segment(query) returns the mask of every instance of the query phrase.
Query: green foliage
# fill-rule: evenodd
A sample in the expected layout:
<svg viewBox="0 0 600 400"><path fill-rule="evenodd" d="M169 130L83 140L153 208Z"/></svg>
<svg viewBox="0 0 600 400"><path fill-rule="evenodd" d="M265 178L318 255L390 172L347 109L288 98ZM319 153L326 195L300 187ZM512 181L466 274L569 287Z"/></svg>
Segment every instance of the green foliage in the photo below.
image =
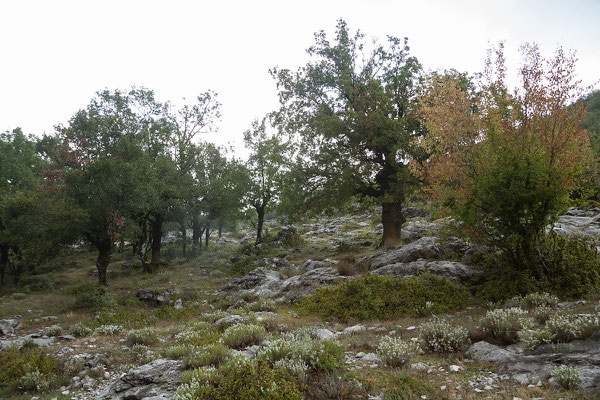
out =
<svg viewBox="0 0 600 400"><path fill-rule="evenodd" d="M75 323L69 327L68 332L70 334L77 337L84 337L88 336L93 332L90 328L86 326L81 323Z"/></svg>
<svg viewBox="0 0 600 400"><path fill-rule="evenodd" d="M435 318L423 324L419 328L419 337L425 349L432 352L443 353L449 353L463 351L469 342L467 329L461 326L457 326L444 319Z"/></svg>
<svg viewBox="0 0 600 400"><path fill-rule="evenodd" d="M85 283L75 287L70 290L70 293L74 295L75 299L74 308L79 309L96 310L113 308L116 304L116 302L105 286L99 285L96 283Z"/></svg>
<svg viewBox="0 0 600 400"><path fill-rule="evenodd" d="M221 338L224 344L231 348L238 349L253 345L259 344L266 338L266 332L265 328L259 325L251 324L236 324L229 327L224 331Z"/></svg>
<svg viewBox="0 0 600 400"><path fill-rule="evenodd" d="M433 392L432 384L426 380L400 373L390 378L386 385L387 389L385 395L384 400L411 400L423 397L423 393L429 393Z"/></svg>
<svg viewBox="0 0 600 400"><path fill-rule="evenodd" d="M494 341L506 344L516 343L518 340L518 333L526 326L527 316L527 312L526 311L516 307L499 309L488 311L484 317L480 321L480 325L483 331L487 335L486 339L489 341Z"/></svg>
<svg viewBox="0 0 600 400"><path fill-rule="evenodd" d="M20 382L21 377L30 373L46 377L60 373L60 360L55 356L46 354L44 351L38 348L25 348L19 349L16 347L8 347L0 352L0 386L14 386ZM31 375L31 381L35 380L33 375Z"/></svg>
<svg viewBox="0 0 600 400"><path fill-rule="evenodd" d="M224 366L219 369L217 378L215 373L205 373L192 375L189 383L182 385L178 390L174 400L198 400L202 399L213 400L253 399L260 400L300 400L304 399L300 382L286 370L281 368L272 369L266 363L236 363Z"/></svg>
<svg viewBox="0 0 600 400"><path fill-rule="evenodd" d="M483 257L481 263L484 272L481 276L483 281L476 285L479 296L490 301L499 301L521 295L537 292L545 292L563 299L575 299L600 288L600 258L592 244L575 238L564 237L552 232L541 236L536 247L536 257L532 258L529 270L522 270L503 254L488 254Z"/></svg>
<svg viewBox="0 0 600 400"><path fill-rule="evenodd" d="M49 336L58 336L62 334L63 330L63 328L59 325L51 325L53 326L45 327L43 331L44 335Z"/></svg>
<svg viewBox="0 0 600 400"><path fill-rule="evenodd" d="M200 367L213 366L217 367L232 356L228 347L220 343L215 343L197 348L195 348L184 360L184 368L189 369L195 369Z"/></svg>
<svg viewBox="0 0 600 400"><path fill-rule="evenodd" d="M158 335L156 331L150 328L145 328L143 329L130 331L127 335L126 341L129 346L132 346L136 344L147 345L155 344L158 340Z"/></svg>
<svg viewBox="0 0 600 400"><path fill-rule="evenodd" d="M320 288L312 295L301 300L297 308L299 312L318 315L324 318L346 322L350 320L381 320L394 319L407 316L421 316L424 309L436 314L450 313L459 310L469 304L470 298L468 290L459 284L428 274L424 274L420 276L406 279L393 278L385 276L367 276L349 280L332 287Z"/></svg>
<svg viewBox="0 0 600 400"><path fill-rule="evenodd" d="M575 368L565 365L561 365L553 369L552 373L552 377L564 388L568 390L573 390L577 388L581 382L581 378L578 372Z"/></svg>
<svg viewBox="0 0 600 400"><path fill-rule="evenodd" d="M399 338L389 336L385 336L381 341L377 349L377 353L382 359L385 364L392 367L401 367L410 361L414 357L422 353L422 349L418 343L411 341L406 341Z"/></svg>

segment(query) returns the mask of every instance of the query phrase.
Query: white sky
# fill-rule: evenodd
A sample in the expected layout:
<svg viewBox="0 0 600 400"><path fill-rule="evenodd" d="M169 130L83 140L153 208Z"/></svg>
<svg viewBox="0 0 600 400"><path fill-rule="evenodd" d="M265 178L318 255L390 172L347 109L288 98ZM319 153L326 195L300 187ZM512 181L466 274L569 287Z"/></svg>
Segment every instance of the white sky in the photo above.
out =
<svg viewBox="0 0 600 400"><path fill-rule="evenodd" d="M519 61L517 50L522 42L537 41L546 57L552 55L557 45L576 51L579 58L577 71L584 84L592 84L600 79L600 0L526 0L479 1L457 0L419 1L391 0L217 1L51 0L0 0L0 131L22 127L25 133L53 133L55 124L66 123L77 110L86 106L96 91L106 88L126 89L134 85L152 88L159 100L179 101L184 97L191 99L208 88L216 91L223 106L219 133L205 137L220 144L230 143L241 150L243 131L249 128L252 120L278 107L275 85L267 70L275 66L295 69L308 61L305 49L313 43L313 32L322 29L332 33L338 18L344 18L352 31L359 29L367 35L385 39L386 35L409 38L411 51L427 69L452 68L472 73L482 70L488 44L505 40L509 66L515 68Z"/></svg>

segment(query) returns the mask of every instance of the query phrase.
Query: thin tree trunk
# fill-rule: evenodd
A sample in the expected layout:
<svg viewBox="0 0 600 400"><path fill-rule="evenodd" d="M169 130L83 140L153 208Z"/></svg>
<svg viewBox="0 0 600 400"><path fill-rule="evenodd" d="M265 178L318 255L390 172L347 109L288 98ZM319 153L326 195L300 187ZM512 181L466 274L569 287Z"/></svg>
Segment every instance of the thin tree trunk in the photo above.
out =
<svg viewBox="0 0 600 400"><path fill-rule="evenodd" d="M163 225L164 219L162 214L157 214L153 220L151 220L150 225L152 243L151 246L151 264L152 270L157 270L160 266L160 257L161 243L163 232ZM145 271L148 272L153 272L151 271Z"/></svg>
<svg viewBox="0 0 600 400"><path fill-rule="evenodd" d="M392 249L401 245L401 227L405 220L402 211L402 205L400 202L388 203L383 202L382 207L383 240L383 245L388 249Z"/></svg>
<svg viewBox="0 0 600 400"><path fill-rule="evenodd" d="M5 276L9 260L9 248L10 247L2 245L4 246L0 246L0 285L3 285L5 282Z"/></svg>
<svg viewBox="0 0 600 400"><path fill-rule="evenodd" d="M256 244L258 244L262 242L262 234L264 222L265 210L265 206L262 205L255 208L258 215L257 229L256 240Z"/></svg>
<svg viewBox="0 0 600 400"><path fill-rule="evenodd" d="M113 248L112 243L106 242L107 243L95 244L98 251L98 256L96 265L98 272L99 285L107 286L107 268L110 262Z"/></svg>
<svg viewBox="0 0 600 400"><path fill-rule="evenodd" d="M220 239L222 236L222 231L224 223L222 219L219 219L218 224L218 238Z"/></svg>
<svg viewBox="0 0 600 400"><path fill-rule="evenodd" d="M210 223L207 221L205 228L205 247L207 247L209 246L210 228Z"/></svg>
<svg viewBox="0 0 600 400"><path fill-rule="evenodd" d="M182 244L183 257L187 259L187 228L185 224L185 219L183 216L180 220L180 229Z"/></svg>

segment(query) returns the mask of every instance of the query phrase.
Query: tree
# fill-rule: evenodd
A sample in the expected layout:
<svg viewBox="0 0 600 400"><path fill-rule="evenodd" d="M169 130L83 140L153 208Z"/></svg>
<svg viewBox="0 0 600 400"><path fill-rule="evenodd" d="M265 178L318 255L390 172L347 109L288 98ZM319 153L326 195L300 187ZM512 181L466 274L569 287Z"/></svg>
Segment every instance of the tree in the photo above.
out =
<svg viewBox="0 0 600 400"><path fill-rule="evenodd" d="M511 94L505 82L506 70L502 44L494 53L490 52L483 80L477 93L468 93L456 75L435 76L430 79L427 91L421 100L421 111L429 132L423 143L432 154L429 161L420 165L422 176L430 182L429 191L438 202L447 205L471 230L473 239L482 239L488 244L500 249L518 270L531 272L539 280L543 274L537 247L547 225L553 222L569 203L569 195L580 186L592 164L593 157L588 135L580 124L584 114L583 106L571 106L580 96L582 90L575 78L575 58L558 48L554 59L543 59L536 45L526 45L522 47L524 59L520 72L522 85Z"/></svg>
<svg viewBox="0 0 600 400"><path fill-rule="evenodd" d="M322 210L345 203L351 198L374 199L382 205L383 244L390 249L401 243L401 226L405 219L402 210L403 203L420 182L409 168L409 160L420 159L426 156L418 141L424 130L415 112L418 77L421 67L416 58L410 56L406 38L402 40L388 36L387 45L376 44L368 51L362 32L351 36L344 21L340 20L337 25L334 43L330 44L323 30L315 34L315 44L307 50L313 60L294 73L289 70L276 68L271 71L277 82L281 107L277 120L278 125L286 131L299 137L299 156L286 186L286 197L302 201L290 208Z"/></svg>
<svg viewBox="0 0 600 400"><path fill-rule="evenodd" d="M289 146L282 142L280 138L275 135L269 136L266 131L266 118L259 123L256 119L252 124L252 128L244 133L244 140L247 148L252 151L246 164L250 180L249 188L246 194L247 202L257 212L257 225L256 244L261 243L265 212L272 201L277 199L284 174L286 170L287 159Z"/></svg>

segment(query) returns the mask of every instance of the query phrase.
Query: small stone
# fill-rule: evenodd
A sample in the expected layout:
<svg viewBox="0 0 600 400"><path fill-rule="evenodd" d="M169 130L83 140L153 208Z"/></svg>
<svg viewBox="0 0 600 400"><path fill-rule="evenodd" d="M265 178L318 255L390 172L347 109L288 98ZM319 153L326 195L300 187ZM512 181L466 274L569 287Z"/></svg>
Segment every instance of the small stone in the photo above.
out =
<svg viewBox="0 0 600 400"><path fill-rule="evenodd" d="M460 366L456 365L450 365L449 368L450 371L453 372L459 372L461 368Z"/></svg>
<svg viewBox="0 0 600 400"><path fill-rule="evenodd" d="M447 385L442 385L441 387L440 385L440 390L443 391L445 391L447 387L445 386Z"/></svg>
<svg viewBox="0 0 600 400"><path fill-rule="evenodd" d="M416 326L410 326L406 328L406 330L411 331L416 329Z"/></svg>

